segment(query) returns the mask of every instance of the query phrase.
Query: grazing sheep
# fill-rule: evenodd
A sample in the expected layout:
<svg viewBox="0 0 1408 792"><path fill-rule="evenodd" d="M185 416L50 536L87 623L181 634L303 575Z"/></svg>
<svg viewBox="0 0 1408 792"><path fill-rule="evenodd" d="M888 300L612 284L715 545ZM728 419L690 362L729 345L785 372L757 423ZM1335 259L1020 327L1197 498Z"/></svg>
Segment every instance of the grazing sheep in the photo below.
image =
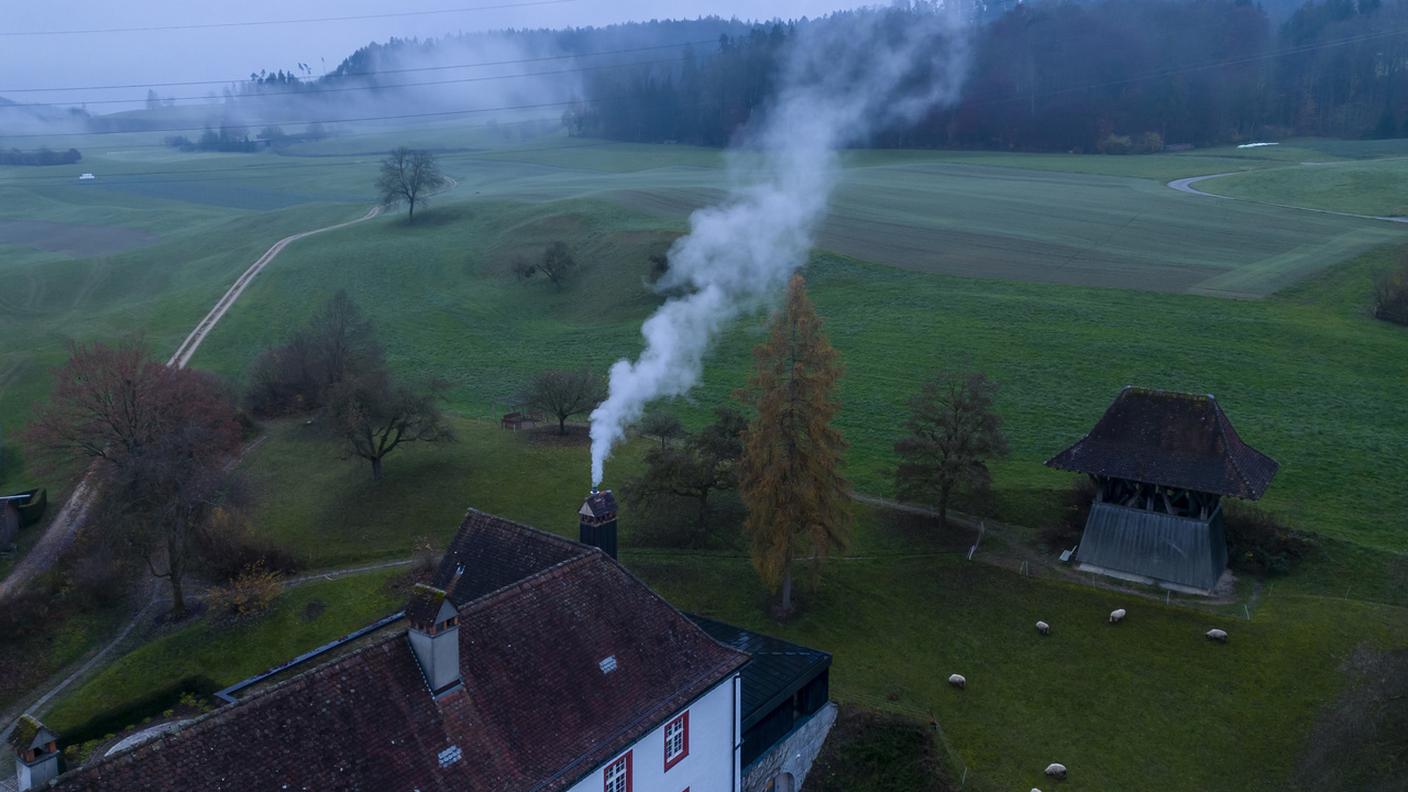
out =
<svg viewBox="0 0 1408 792"><path fill-rule="evenodd" d="M1127 613L1126 609L1122 608L1113 611L1109 614L1109 618L1108 620L1110 624L1115 624L1121 622L1126 617Z"/></svg>
<svg viewBox="0 0 1408 792"><path fill-rule="evenodd" d="M966 678L959 674L951 674L948 678L949 684L956 688L963 689L966 687Z"/></svg>
<svg viewBox="0 0 1408 792"><path fill-rule="evenodd" d="M1229 638L1228 633L1224 630L1216 628L1206 631L1206 637L1211 640L1217 641L1225 644Z"/></svg>
<svg viewBox="0 0 1408 792"><path fill-rule="evenodd" d="M1036 629L1038 633L1044 636L1050 634L1051 628L1047 622L1040 620L1036 622Z"/></svg>
<svg viewBox="0 0 1408 792"><path fill-rule="evenodd" d="M1057 763L1051 763L1046 768L1044 772L1049 777L1059 780L1065 780L1067 776L1067 768L1063 764Z"/></svg>

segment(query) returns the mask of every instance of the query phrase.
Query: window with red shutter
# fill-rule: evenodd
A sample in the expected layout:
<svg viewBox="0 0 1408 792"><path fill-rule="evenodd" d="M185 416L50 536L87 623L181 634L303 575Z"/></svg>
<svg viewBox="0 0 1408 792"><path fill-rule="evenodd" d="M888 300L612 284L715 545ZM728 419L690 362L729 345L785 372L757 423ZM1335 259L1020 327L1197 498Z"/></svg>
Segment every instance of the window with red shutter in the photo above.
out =
<svg viewBox="0 0 1408 792"><path fill-rule="evenodd" d="M606 766L604 772L604 792L632 792L632 752L629 751L624 755Z"/></svg>
<svg viewBox="0 0 1408 792"><path fill-rule="evenodd" d="M666 772L689 755L689 712L687 711L667 724L664 735L664 768Z"/></svg>

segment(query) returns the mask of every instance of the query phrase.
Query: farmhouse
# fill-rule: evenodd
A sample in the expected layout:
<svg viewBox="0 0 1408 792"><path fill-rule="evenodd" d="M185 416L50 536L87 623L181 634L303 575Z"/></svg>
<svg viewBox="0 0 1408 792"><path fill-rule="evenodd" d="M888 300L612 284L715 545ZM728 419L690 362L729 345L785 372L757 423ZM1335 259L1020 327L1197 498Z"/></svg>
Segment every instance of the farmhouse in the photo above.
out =
<svg viewBox="0 0 1408 792"><path fill-rule="evenodd" d="M599 546L574 542L477 511L469 511L429 584L416 586L403 612L297 661L221 691L229 704L173 731L58 776L55 789L71 792L192 790L569 790L573 792L755 792L796 789L834 719L834 706L826 702L828 655L701 619L705 629L667 604L599 545L615 546L615 501L610 492L594 493L583 506L579 528ZM57 772L57 756L45 756L48 763L41 772Z"/></svg>
<svg viewBox="0 0 1408 792"><path fill-rule="evenodd" d="M1125 387L1087 435L1046 462L1051 467L1090 475L1098 487L1075 557L1080 569L1190 592L1209 593L1226 569L1227 557L1221 497L1228 496L1259 500L1277 471L1279 463L1244 443L1213 396Z"/></svg>

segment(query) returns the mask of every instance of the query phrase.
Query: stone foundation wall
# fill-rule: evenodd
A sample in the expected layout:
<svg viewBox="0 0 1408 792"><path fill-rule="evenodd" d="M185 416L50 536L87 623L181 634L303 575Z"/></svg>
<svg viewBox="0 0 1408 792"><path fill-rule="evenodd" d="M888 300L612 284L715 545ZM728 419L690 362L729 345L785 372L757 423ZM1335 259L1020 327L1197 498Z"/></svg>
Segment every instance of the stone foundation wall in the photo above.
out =
<svg viewBox="0 0 1408 792"><path fill-rule="evenodd" d="M837 704L829 702L808 720L755 762L745 771L742 783L743 792L767 792L769 782L776 781L775 792L799 792L837 716ZM789 774L791 778L790 787L785 779Z"/></svg>

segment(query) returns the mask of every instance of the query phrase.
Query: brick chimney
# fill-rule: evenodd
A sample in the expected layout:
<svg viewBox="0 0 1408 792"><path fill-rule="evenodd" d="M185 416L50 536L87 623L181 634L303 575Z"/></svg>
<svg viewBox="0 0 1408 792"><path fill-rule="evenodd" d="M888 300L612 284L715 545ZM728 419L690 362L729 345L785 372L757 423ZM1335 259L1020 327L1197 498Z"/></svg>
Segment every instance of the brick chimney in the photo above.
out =
<svg viewBox="0 0 1408 792"><path fill-rule="evenodd" d="M459 660L458 612L444 590L423 584L417 584L405 611L410 625L408 632L409 641L432 695L437 698L458 688L462 683Z"/></svg>
<svg viewBox="0 0 1408 792"><path fill-rule="evenodd" d="M57 746L57 736L44 727L42 723L32 716L26 714L21 716L9 740L16 753L17 792L26 792L43 787L52 779L59 775L59 754Z"/></svg>
<svg viewBox="0 0 1408 792"><path fill-rule="evenodd" d="M617 504L611 490L593 491L585 500L579 512L579 539L581 543L590 545L601 549L614 559L617 558Z"/></svg>

